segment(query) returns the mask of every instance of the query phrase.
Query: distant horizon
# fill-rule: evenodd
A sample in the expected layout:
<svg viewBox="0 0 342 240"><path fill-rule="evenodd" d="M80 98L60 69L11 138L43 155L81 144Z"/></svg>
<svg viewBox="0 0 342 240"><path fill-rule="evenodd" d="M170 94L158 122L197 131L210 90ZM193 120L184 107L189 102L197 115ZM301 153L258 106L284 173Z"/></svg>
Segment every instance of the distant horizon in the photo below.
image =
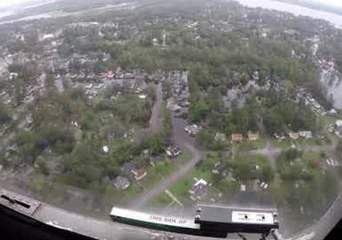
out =
<svg viewBox="0 0 342 240"><path fill-rule="evenodd" d="M316 2L320 4L329 6L341 8L342 10L342 1L330 0L314 0L311 2Z"/></svg>
<svg viewBox="0 0 342 240"><path fill-rule="evenodd" d="M42 0L1 0L0 3L0 8L8 8L12 7L17 6L20 4L32 2L32 3L37 2L46 2ZM340 8L342 11L342 1L330 0L310 0L314 3L315 3L327 6Z"/></svg>

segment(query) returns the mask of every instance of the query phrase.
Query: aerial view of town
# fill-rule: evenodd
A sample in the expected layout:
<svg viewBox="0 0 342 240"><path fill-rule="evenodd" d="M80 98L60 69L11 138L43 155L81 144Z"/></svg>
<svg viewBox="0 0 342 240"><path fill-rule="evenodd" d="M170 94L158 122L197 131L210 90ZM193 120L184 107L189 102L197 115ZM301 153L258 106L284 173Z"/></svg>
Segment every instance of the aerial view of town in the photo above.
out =
<svg viewBox="0 0 342 240"><path fill-rule="evenodd" d="M159 1L155 0L110 0L70 1L60 0L26 8L16 15L2 15L0 22L0 186L22 193L61 208L97 218L107 217L109 211L113 205L134 209L157 210L162 213L181 213L198 203L257 206L270 205L278 209L281 223L287 226L283 234L292 234L312 224L324 214L340 192L342 172L342 63L342 29L326 21L267 9L246 7L236 1L222 0Z"/></svg>

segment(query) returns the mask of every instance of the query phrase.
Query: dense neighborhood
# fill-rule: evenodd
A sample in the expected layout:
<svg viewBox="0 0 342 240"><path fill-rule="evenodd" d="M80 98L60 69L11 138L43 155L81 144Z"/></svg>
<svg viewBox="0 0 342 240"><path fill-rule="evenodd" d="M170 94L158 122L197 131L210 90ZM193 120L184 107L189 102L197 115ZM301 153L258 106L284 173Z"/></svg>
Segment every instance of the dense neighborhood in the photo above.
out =
<svg viewBox="0 0 342 240"><path fill-rule="evenodd" d="M73 15L51 19L32 20L0 24L0 179L56 205L86 213L106 213L113 203L136 208L162 209L165 213L180 211L199 202L261 204L270 203L278 207L289 232L306 226L320 216L337 195L341 176L342 144L342 112L326 89L322 77L339 78L342 67L342 51L339 46L342 38L342 31L325 22L278 12L244 7L235 1L200 1L181 4L171 1L165 8L158 4L140 8L138 2L121 10L110 9L102 14L94 13L84 16Z"/></svg>

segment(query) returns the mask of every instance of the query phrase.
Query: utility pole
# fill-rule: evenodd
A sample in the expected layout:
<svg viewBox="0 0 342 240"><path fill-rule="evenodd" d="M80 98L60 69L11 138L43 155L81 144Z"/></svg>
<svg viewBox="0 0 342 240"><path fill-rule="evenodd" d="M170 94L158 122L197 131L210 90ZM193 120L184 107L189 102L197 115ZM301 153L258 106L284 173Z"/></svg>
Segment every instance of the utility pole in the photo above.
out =
<svg viewBox="0 0 342 240"><path fill-rule="evenodd" d="M163 34L163 43L162 44L164 49L166 46L166 32L164 29Z"/></svg>

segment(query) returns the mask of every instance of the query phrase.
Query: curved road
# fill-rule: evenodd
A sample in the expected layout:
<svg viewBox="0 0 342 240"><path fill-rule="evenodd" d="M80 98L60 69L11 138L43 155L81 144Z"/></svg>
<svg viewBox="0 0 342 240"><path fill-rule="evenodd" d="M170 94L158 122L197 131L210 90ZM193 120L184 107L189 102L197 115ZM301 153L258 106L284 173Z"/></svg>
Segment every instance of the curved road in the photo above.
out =
<svg viewBox="0 0 342 240"><path fill-rule="evenodd" d="M161 194L170 187L176 182L183 177L190 171L194 168L197 163L201 160L204 155L204 152L200 152L194 145L194 139L188 136L184 130L184 129L187 124L186 120L174 118L173 117L172 122L173 127L172 138L173 142L177 145L181 147L183 151L187 148L192 154L192 159L184 165L177 171L162 181L154 188L148 191L142 196L129 205L130 208L137 209L141 208L156 197Z"/></svg>
<svg viewBox="0 0 342 240"><path fill-rule="evenodd" d="M196 163L200 161L202 157L200 153L191 145L189 144L185 144L184 147L190 150L193 155L193 158L188 162L180 169L176 172L159 183L158 186L147 192L130 206L130 208L138 209L141 208L156 197L162 193L170 187L178 180L185 176L189 171L193 169L196 164Z"/></svg>
<svg viewBox="0 0 342 240"><path fill-rule="evenodd" d="M114 224L110 221L98 220L63 210L46 204L43 212L38 211L37 214L38 219L49 221L48 220L52 219L62 227L71 229L74 231L102 239L126 239L128 235L132 234L133 239L138 239L139 236L142 239L148 239L150 234L149 230L122 225L118 224ZM204 153L195 148L194 143L194 139L190 137L185 133L184 128L187 124L186 120L172 118L173 128L172 138L175 143L184 149L188 149L193 155L192 159L184 165L181 169L158 184L157 187L147 192L130 207L140 209L147 203L157 196L162 193L178 180L186 175L203 157ZM322 218L310 227L286 240L320 240L324 238L341 218L342 214L342 192L337 198L329 209ZM160 116L160 112L162 101L162 94L160 86L157 86L156 102L153 108L150 123L150 131L157 131L162 124L162 120ZM251 151L250 153L274 156L280 153L281 149L268 145L263 149ZM334 150L335 146L309 146L298 149L304 151L330 151Z"/></svg>

